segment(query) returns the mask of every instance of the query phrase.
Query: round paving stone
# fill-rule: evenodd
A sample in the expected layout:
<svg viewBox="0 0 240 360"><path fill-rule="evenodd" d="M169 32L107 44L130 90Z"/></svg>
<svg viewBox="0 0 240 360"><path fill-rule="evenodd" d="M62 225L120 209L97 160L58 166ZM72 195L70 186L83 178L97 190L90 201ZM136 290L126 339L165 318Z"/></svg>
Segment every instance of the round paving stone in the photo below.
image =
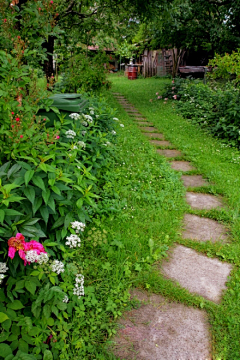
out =
<svg viewBox="0 0 240 360"><path fill-rule="evenodd" d="M177 150L163 149L164 150L157 149L157 153L166 157L177 157L182 156L182 153L181 152Z"/></svg>
<svg viewBox="0 0 240 360"><path fill-rule="evenodd" d="M208 184L203 178L201 175L182 175L181 178L183 181L183 185L186 187L194 187L207 186Z"/></svg>
<svg viewBox="0 0 240 360"><path fill-rule="evenodd" d="M171 164L172 169L179 171L188 171L195 170L197 169L193 167L189 162L185 161L173 161L169 164Z"/></svg>
<svg viewBox="0 0 240 360"><path fill-rule="evenodd" d="M127 360L210 360L211 356L209 327L207 319L207 315L205 311L185 306L175 302L171 302L161 296L153 294L149 296L148 293L134 290L133 293L137 299L142 302L140 308L129 311L124 314L123 318L118 321L120 328L113 340L113 345L111 349L116 357Z"/></svg>
<svg viewBox="0 0 240 360"><path fill-rule="evenodd" d="M184 219L184 226L185 230L184 230L181 238L186 239L196 240L202 242L209 241L213 242L220 241L225 241L228 239L227 234L227 229L223 225L218 223L218 222L208 218L200 217L195 215L189 214L185 214Z"/></svg>
<svg viewBox="0 0 240 360"><path fill-rule="evenodd" d="M187 202L192 208L197 209L204 209L208 210L219 207L223 207L223 203L218 198L213 195L200 193L191 192L187 192L186 195L186 200Z"/></svg>

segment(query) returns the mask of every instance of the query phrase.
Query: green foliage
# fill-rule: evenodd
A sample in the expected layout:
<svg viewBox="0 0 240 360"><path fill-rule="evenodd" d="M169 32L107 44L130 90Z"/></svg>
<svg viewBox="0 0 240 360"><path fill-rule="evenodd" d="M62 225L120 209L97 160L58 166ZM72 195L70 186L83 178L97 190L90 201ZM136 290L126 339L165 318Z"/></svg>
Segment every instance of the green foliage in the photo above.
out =
<svg viewBox="0 0 240 360"><path fill-rule="evenodd" d="M69 61L62 66L63 76L62 82L56 85L55 90L59 89L63 92L87 92L98 91L102 89L106 89L110 88L110 83L107 79L106 74L106 70L104 67L104 63L107 64L109 60L107 57L100 53L92 58L87 57L83 54L79 54L71 57Z"/></svg>
<svg viewBox="0 0 240 360"><path fill-rule="evenodd" d="M234 77L235 79L233 82L234 84L239 85L240 77L240 49L237 49L237 51L233 51L231 55L226 53L223 57L217 54L213 59L209 61L209 66L213 67L212 68L212 72L208 73L208 77L211 79L215 79L219 78L228 80Z"/></svg>

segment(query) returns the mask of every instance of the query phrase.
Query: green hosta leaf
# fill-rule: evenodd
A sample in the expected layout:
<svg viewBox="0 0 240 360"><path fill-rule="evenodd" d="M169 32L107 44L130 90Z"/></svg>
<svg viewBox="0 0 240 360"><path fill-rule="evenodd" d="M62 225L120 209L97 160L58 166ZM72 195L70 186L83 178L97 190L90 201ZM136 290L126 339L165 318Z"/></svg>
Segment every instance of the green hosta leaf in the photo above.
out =
<svg viewBox="0 0 240 360"><path fill-rule="evenodd" d="M46 191L44 182L43 181L41 177L40 176L36 176L36 174L32 179L32 181L36 186L40 188L44 191Z"/></svg>
<svg viewBox="0 0 240 360"><path fill-rule="evenodd" d="M7 307L14 310L18 310L23 308L24 306L21 302L20 300L15 300L11 303L9 303L8 302Z"/></svg>
<svg viewBox="0 0 240 360"><path fill-rule="evenodd" d="M10 346L6 344L2 343L0 345L0 354L2 358L3 356L3 359L6 359L7 356L11 354L12 354L12 350Z"/></svg>
<svg viewBox="0 0 240 360"><path fill-rule="evenodd" d="M33 187L28 187L23 190L23 191L25 195L32 204L34 203L35 197L35 191Z"/></svg>
<svg viewBox="0 0 240 360"><path fill-rule="evenodd" d="M28 280L28 281L25 282L25 286L28 291L33 295L35 294L36 288L36 284L33 282Z"/></svg>
<svg viewBox="0 0 240 360"><path fill-rule="evenodd" d="M25 185L27 186L29 182L32 178L34 175L34 170L29 170L28 172L27 170L24 176L25 181Z"/></svg>
<svg viewBox="0 0 240 360"><path fill-rule="evenodd" d="M4 322L6 320L10 318L7 316L8 315L2 312L0 312L0 323Z"/></svg>

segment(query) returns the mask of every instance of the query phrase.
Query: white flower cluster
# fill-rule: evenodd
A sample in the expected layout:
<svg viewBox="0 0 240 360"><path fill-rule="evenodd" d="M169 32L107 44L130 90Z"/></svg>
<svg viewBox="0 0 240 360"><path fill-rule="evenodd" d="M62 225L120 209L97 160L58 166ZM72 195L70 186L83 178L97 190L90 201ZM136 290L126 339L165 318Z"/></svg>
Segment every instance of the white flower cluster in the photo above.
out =
<svg viewBox="0 0 240 360"><path fill-rule="evenodd" d="M7 272L8 268L6 265L6 263L0 262L0 283L1 285L3 278L4 280L5 275L3 274Z"/></svg>
<svg viewBox="0 0 240 360"><path fill-rule="evenodd" d="M54 260L50 267L51 267L51 270L56 273L59 274L65 271L64 266L64 265L61 261L55 260Z"/></svg>
<svg viewBox="0 0 240 360"><path fill-rule="evenodd" d="M94 111L92 109L90 112L91 115L94 115Z"/></svg>
<svg viewBox="0 0 240 360"><path fill-rule="evenodd" d="M40 253L39 257L38 258L38 264L43 265L41 264L46 264L48 262L49 258L47 253Z"/></svg>
<svg viewBox="0 0 240 360"><path fill-rule="evenodd" d="M67 245L71 248L73 248L80 247L81 245L81 240L79 236L75 234L71 234L70 236L66 237L67 241L66 240L65 245Z"/></svg>
<svg viewBox="0 0 240 360"><path fill-rule="evenodd" d="M38 255L36 250L29 250L28 252L27 250L26 256L26 258L25 256L27 262L33 263L38 261L39 255Z"/></svg>
<svg viewBox="0 0 240 360"><path fill-rule="evenodd" d="M119 126L123 128L125 126L123 124L119 124L121 125Z"/></svg>
<svg viewBox="0 0 240 360"><path fill-rule="evenodd" d="M4 274L0 274L0 283L1 285L3 278L4 280L5 275Z"/></svg>
<svg viewBox="0 0 240 360"><path fill-rule="evenodd" d="M66 294L62 301L64 303L68 303L69 299L67 295Z"/></svg>
<svg viewBox="0 0 240 360"><path fill-rule="evenodd" d="M68 116L70 117L74 120L78 120L80 117L81 116L77 113L73 113Z"/></svg>
<svg viewBox="0 0 240 360"><path fill-rule="evenodd" d="M72 229L75 229L76 233L79 233L79 231L83 232L85 229L85 225L86 227L85 223L80 222L76 221L72 222L71 221L71 225Z"/></svg>
<svg viewBox="0 0 240 360"><path fill-rule="evenodd" d="M119 121L119 119L115 117L112 119L115 121Z"/></svg>
<svg viewBox="0 0 240 360"><path fill-rule="evenodd" d="M8 266L7 268L6 263L0 262L0 273L6 273L8 269Z"/></svg>
<svg viewBox="0 0 240 360"><path fill-rule="evenodd" d="M92 123L93 121L92 117L90 115L84 114L83 115L83 116L88 123Z"/></svg>
<svg viewBox="0 0 240 360"><path fill-rule="evenodd" d="M99 118L99 115L96 115L96 118Z"/></svg>
<svg viewBox="0 0 240 360"><path fill-rule="evenodd" d="M73 130L69 129L70 130L67 130L65 134L67 138L74 139L74 138L76 135L76 134Z"/></svg>
<svg viewBox="0 0 240 360"><path fill-rule="evenodd" d="M94 111L94 108L93 107L89 107L90 112L91 110Z"/></svg>
<svg viewBox="0 0 240 360"><path fill-rule="evenodd" d="M80 146L78 147L85 149L86 145L83 141L78 141L78 143L76 143Z"/></svg>
<svg viewBox="0 0 240 360"><path fill-rule="evenodd" d="M106 146L110 146L112 144L108 141L104 144L102 145Z"/></svg>
<svg viewBox="0 0 240 360"><path fill-rule="evenodd" d="M82 136L84 136L87 132L88 131L82 131Z"/></svg>
<svg viewBox="0 0 240 360"><path fill-rule="evenodd" d="M111 133L114 135L116 135L116 131L112 130Z"/></svg>
<svg viewBox="0 0 240 360"><path fill-rule="evenodd" d="M76 275L75 284L75 288L73 290L73 294L78 296L78 300L79 298L80 300L81 296L84 296L84 276L82 274L78 274Z"/></svg>
<svg viewBox="0 0 240 360"><path fill-rule="evenodd" d="M88 122L87 121L83 121L81 122L83 126L87 127L88 126Z"/></svg>

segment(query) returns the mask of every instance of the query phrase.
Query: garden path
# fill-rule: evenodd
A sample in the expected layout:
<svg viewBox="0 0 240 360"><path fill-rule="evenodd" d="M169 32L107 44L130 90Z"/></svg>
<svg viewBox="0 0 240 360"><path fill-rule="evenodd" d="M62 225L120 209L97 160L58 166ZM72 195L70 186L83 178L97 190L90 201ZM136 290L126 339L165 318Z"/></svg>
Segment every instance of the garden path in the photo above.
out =
<svg viewBox="0 0 240 360"><path fill-rule="evenodd" d="M171 302L165 298L155 294L149 295L145 292L134 289L131 294L143 303L141 307L127 312L120 321L121 327L115 339L116 343L114 350L115 355L122 359L135 360L211 360L211 343L207 315L205 311L186 306L175 302ZM175 244L169 254L169 260L162 263L160 272L167 278L172 280L176 285L185 288L191 293L199 295L215 303L220 303L222 292L226 287L226 283L232 269L230 264L222 262L215 258L209 258L186 246ZM200 186L202 191L209 184L199 175L191 174L195 169L190 162L184 161L184 155L174 147L174 145L164 139L164 134L160 134L157 129L145 118L119 93L114 93L115 97L137 124L145 136L149 138L151 144L155 146L158 153L168 158L171 167L176 171L181 171L183 184L187 188L186 201L192 209L219 209L226 206L221 198L201 192L192 191ZM184 231L181 238L201 242L209 241L216 242L227 242L227 230L216 221L190 214L185 214L184 221Z"/></svg>

